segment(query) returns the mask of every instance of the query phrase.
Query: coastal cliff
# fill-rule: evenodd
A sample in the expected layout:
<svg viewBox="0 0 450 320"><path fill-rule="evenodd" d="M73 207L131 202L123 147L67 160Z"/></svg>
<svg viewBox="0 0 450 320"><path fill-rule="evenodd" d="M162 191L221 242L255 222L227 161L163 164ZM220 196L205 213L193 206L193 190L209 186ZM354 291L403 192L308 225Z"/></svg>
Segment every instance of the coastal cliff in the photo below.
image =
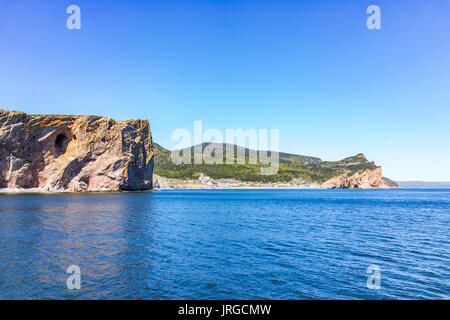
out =
<svg viewBox="0 0 450 320"><path fill-rule="evenodd" d="M19 112L0 110L0 188L17 189L27 189L32 188L42 191L107 191L130 190L148 190L152 188L153 163L153 144L148 120L135 119L124 121L116 121L108 117L89 116L31 115Z"/></svg>
<svg viewBox="0 0 450 320"><path fill-rule="evenodd" d="M332 178L328 180L321 185L322 188L333 189L361 189L382 188L383 186L382 167L377 167L373 169L366 169L361 172L357 172L351 175L347 174L343 174Z"/></svg>

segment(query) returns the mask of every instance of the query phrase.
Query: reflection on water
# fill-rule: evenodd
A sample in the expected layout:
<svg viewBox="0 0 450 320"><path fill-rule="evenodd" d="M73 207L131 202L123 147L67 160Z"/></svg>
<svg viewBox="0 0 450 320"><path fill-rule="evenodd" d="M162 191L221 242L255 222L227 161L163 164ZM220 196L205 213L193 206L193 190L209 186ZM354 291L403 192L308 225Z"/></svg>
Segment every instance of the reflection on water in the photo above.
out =
<svg viewBox="0 0 450 320"><path fill-rule="evenodd" d="M332 299L449 298L450 284L450 237L448 230L450 219L450 190L378 190L374 191L310 190L200 190L141 193L0 195L0 298L9 299L53 298L58 299L94 298L113 299L230 299L286 299L327 298ZM366 287L366 268L372 264L380 265L382 272L381 290L371 290ZM81 269L81 290L67 290L66 285L66 267L77 264Z"/></svg>
<svg viewBox="0 0 450 320"><path fill-rule="evenodd" d="M122 297L128 289L127 285L140 275L136 268L149 267L147 263L148 243L152 242L152 224L154 220L151 206L135 200L144 197L151 198L151 194L129 194L125 196L114 194L99 195L42 195L6 196L1 198L0 213L2 241L0 245L1 259L0 268L1 286L4 297L53 298L56 292L62 298L97 298L99 286L103 295L108 293L112 296ZM64 290L67 277L65 270L70 265L79 265L82 269L82 291L74 291ZM112 289L108 283L114 283L114 294ZM139 251L137 256L133 254L137 247Z"/></svg>

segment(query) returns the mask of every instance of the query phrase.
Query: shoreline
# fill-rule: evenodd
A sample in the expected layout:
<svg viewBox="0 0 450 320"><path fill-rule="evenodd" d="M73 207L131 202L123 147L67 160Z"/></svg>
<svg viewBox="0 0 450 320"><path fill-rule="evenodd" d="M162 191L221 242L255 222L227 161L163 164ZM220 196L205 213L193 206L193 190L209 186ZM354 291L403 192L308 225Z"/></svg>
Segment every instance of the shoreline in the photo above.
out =
<svg viewBox="0 0 450 320"><path fill-rule="evenodd" d="M187 187L185 188L178 188L160 189L156 188L149 190L138 190L134 191L122 190L114 190L106 191L102 190L96 191L83 191L79 192L75 191L51 191L36 189L0 189L0 195L38 194L43 194L48 195L55 194L111 194L142 193L146 193L162 191L170 191L193 190L394 190L398 189L403 190L450 190L450 188L378 188L342 189L315 188L301 187L230 187L214 187L210 188L206 187L193 188Z"/></svg>
<svg viewBox="0 0 450 320"><path fill-rule="evenodd" d="M260 187L255 187L246 186L242 187L210 187L212 188L205 187L201 187L193 188L189 187L177 188L153 189L153 190L158 191L186 190L243 190L241 189L248 190L379 190L402 189L416 189L414 188L358 188L351 189L349 188L337 188L333 189L331 188L309 187L266 187L268 186ZM437 189L435 188L428 188L431 189ZM442 189L447 189L445 188L439 188Z"/></svg>
<svg viewBox="0 0 450 320"><path fill-rule="evenodd" d="M90 194L88 193L95 194L122 193L143 193L155 191L166 191L189 190L372 190L395 189L409 189L407 188L386 188L354 189L332 189L316 187L270 187L266 186L260 187L253 186L231 187L201 186L203 187L186 187L164 188L163 189L155 188L148 190L137 190L133 191L127 190L102 190L80 191L74 191L64 190L52 191L35 188L26 189L6 188L0 189L0 195L5 194L5 195L12 194ZM436 188L428 188L432 190Z"/></svg>
<svg viewBox="0 0 450 320"><path fill-rule="evenodd" d="M127 190L97 190L81 191L59 190L48 190L37 188L0 188L0 195L5 194L87 194L91 193L92 194L100 194L123 193L143 193L148 192L155 191L158 189L142 190L137 190L133 191Z"/></svg>

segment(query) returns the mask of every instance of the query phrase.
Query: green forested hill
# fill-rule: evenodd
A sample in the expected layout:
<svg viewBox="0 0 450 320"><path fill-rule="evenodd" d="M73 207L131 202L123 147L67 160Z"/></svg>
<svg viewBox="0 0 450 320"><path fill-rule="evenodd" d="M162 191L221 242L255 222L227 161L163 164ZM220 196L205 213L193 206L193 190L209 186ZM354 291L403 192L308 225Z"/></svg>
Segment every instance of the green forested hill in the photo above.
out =
<svg viewBox="0 0 450 320"><path fill-rule="evenodd" d="M362 153L339 161L323 161L319 158L285 153L279 153L279 169L277 174L273 175L261 175L260 172L261 165L258 158L258 164L249 164L248 157L250 150L245 148L246 161L245 164L184 164L176 165L171 160L171 152L155 143L155 166L154 170L155 174L169 178L184 179L197 179L201 172L214 179L226 178L244 181L271 182L290 182L295 180L310 183L322 183L335 176L345 173L352 173L366 169L372 169L376 167L374 163L368 161ZM224 158L226 153L225 150L226 145L222 143ZM202 150L210 144L205 142L202 146ZM194 147L190 147L193 161ZM236 149L235 150L234 156L236 159Z"/></svg>

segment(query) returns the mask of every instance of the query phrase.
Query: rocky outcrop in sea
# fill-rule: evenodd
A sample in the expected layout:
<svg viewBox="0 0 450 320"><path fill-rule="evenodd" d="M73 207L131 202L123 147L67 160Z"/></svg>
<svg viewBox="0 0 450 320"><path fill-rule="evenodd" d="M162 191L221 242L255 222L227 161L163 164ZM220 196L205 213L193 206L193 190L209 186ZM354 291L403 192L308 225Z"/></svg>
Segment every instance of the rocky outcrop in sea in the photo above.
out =
<svg viewBox="0 0 450 320"><path fill-rule="evenodd" d="M25 113L4 110L0 110L0 188L17 189L28 189L44 191L107 191L130 190L148 190L152 188L153 160L154 153L150 128L148 120L135 119L124 121L116 121L108 117L88 116L31 115Z"/></svg>

